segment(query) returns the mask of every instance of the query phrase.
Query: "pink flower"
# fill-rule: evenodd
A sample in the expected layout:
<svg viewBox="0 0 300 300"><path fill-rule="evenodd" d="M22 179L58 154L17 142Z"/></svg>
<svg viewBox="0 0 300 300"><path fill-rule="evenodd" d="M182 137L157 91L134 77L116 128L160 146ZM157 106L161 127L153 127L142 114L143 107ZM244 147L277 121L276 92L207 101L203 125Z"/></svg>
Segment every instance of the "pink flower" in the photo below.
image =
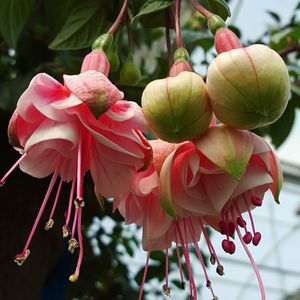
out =
<svg viewBox="0 0 300 300"><path fill-rule="evenodd" d="M223 125L211 126L195 143L186 143L177 148L173 153L169 155L162 167L160 178L160 184L161 202L165 210L173 217L200 216L203 222L213 227L225 235L222 245L224 251L233 254L235 250L235 244L230 238L236 232L251 261L259 281L262 299L266 299L261 278L247 245L251 242L256 246L260 242L261 234L256 230L251 210L256 207L262 205L262 200L266 191L271 190L277 202L282 182L282 174L277 158L265 140L248 131L237 130ZM243 211L248 213L250 221L250 227L242 216ZM206 239L212 257L216 256L210 242ZM243 237L241 230L246 231Z"/></svg>
<svg viewBox="0 0 300 300"><path fill-rule="evenodd" d="M0 181L3 185L11 172L18 166L25 172L35 177L42 178L52 174L52 178L41 207L22 253L16 256L15 261L21 265L26 259L30 252L28 248L34 232L56 182L60 178L52 210L45 228L49 229L54 225L53 216L63 182L72 181L66 220L63 230L64 237L71 235L69 242L69 249L72 253L78 246L80 251L76 270L74 274L70 276L70 281L76 281L78 277L83 253L81 227L81 215L84 204L83 195L83 180L86 172L90 170L95 186L96 194L111 197L130 190L131 178L138 170L146 166L151 156L151 149L140 131L147 131L147 125L140 108L136 103L122 100L123 94L109 81L105 75L95 70L88 70L78 75L64 76L65 85L61 84L46 74L39 74L33 78L28 88L20 98L8 128L10 142L22 155L16 163ZM83 64L83 69L89 67L100 68L99 61L93 62L89 56ZM75 209L72 228L70 226L73 200L75 204ZM100 59L96 52L95 59ZM75 239L77 230L78 241Z"/></svg>
<svg viewBox="0 0 300 300"><path fill-rule="evenodd" d="M166 295L170 295L170 291L168 281L168 263L169 265L168 249L174 241L176 245L176 250L180 275L183 289L185 285L181 260L180 249L181 249L186 263L190 285L190 294L193 299L197 299L197 291L192 272L188 244L192 243L202 266L206 279L208 288L211 290L214 299L216 299L207 272L198 243L201 231L206 238L208 236L200 216L194 216L178 217L174 219L165 212L160 203L161 194L160 179L160 170L163 164L177 151L176 148L184 147L187 144L172 144L159 140L149 141L153 149L153 165L145 171L137 173L133 180L131 192L115 198L114 204L119 210L124 217L126 224L134 223L143 227L143 247L148 253L143 280L140 289L139 300L142 298L142 293L147 271L151 251L162 250L166 250L166 282L163 287L163 290ZM216 256L218 263L217 272L223 276L223 268Z"/></svg>

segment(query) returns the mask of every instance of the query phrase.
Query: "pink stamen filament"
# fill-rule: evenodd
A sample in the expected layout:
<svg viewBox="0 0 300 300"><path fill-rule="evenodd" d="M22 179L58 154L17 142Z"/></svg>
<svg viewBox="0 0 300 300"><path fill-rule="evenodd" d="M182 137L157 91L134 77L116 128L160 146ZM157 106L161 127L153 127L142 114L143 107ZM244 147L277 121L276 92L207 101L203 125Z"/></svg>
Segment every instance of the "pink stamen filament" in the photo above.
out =
<svg viewBox="0 0 300 300"><path fill-rule="evenodd" d="M149 251L147 255L144 271L142 280L139 293L139 297L138 300L141 300L142 298L144 286L147 274L149 263L150 256L151 252Z"/></svg>
<svg viewBox="0 0 300 300"><path fill-rule="evenodd" d="M190 296L194 299L196 300L197 298L197 292L196 287L193 276L191 268L189 254L188 247L189 246L185 245L181 229L178 222L175 222L176 228L176 234L180 235L179 236L179 240L180 240L183 253L186 263L187 270L190 284Z"/></svg>
<svg viewBox="0 0 300 300"><path fill-rule="evenodd" d="M53 218L55 211L57 205L61 190L63 182L63 179L61 179L58 187L54 203L53 204L53 208L52 206L51 212L49 216L48 220L53 219Z"/></svg>
<svg viewBox="0 0 300 300"><path fill-rule="evenodd" d="M79 210L82 209L78 207L78 208L75 209L74 217L73 222L72 228L71 239L73 239L74 238L76 229L77 221L79 214Z"/></svg>
<svg viewBox="0 0 300 300"><path fill-rule="evenodd" d="M189 217L188 222L189 220L188 225L193 238L193 242L195 249L197 255L200 261L204 274L206 280L207 286L210 290L214 300L215 298L215 296L214 291L211 285L211 282L209 278L208 273L206 268L205 263L202 256L201 251L198 244L197 240L195 238L195 231L191 220Z"/></svg>
<svg viewBox="0 0 300 300"><path fill-rule="evenodd" d="M259 285L260 289L261 297L262 300L266 300L265 292L263 282L257 266L246 244L243 240L240 230L237 225L235 225L238 236L247 255L248 256L253 268L257 278Z"/></svg>
<svg viewBox="0 0 300 300"><path fill-rule="evenodd" d="M0 181L0 185L1 185L5 184L6 180L13 171L18 167L22 160L26 157L27 153L25 152L14 164L1 179Z"/></svg>
<svg viewBox="0 0 300 300"><path fill-rule="evenodd" d="M176 250L178 263L180 275L181 281L181 282L184 286L184 280L182 266L181 261L179 248L177 238L177 231L176 234Z"/></svg>
<svg viewBox="0 0 300 300"><path fill-rule="evenodd" d="M78 200L82 200L83 198L83 180L82 163L82 137L79 142L78 148L77 163L77 188L76 197Z"/></svg>
<svg viewBox="0 0 300 300"><path fill-rule="evenodd" d="M233 203L236 211L239 217L243 220L243 218L238 206L236 202L236 201ZM243 227L243 228L245 231L246 234L248 232L246 222L244 226Z"/></svg>
<svg viewBox="0 0 300 300"><path fill-rule="evenodd" d="M23 253L25 253L29 246L33 236L36 230L38 224L42 215L49 198L52 191L55 183L57 179L58 175L58 171L56 169L52 177L46 193L41 206L38 213L32 228L30 232L29 236L23 250Z"/></svg>
<svg viewBox="0 0 300 300"><path fill-rule="evenodd" d="M82 218L82 208L78 208L79 212L78 211L77 226L77 231L79 247L79 254L76 268L75 273L76 277L78 278L80 273L80 269L83 257L83 241L81 228Z"/></svg>
<svg viewBox="0 0 300 300"><path fill-rule="evenodd" d="M68 227L70 221L72 209L72 205L74 200L73 201L74 197L75 187L76 180L75 177L76 179L75 175L72 181L72 184L70 192L68 207L66 219L65 224L66 227Z"/></svg>
<svg viewBox="0 0 300 300"><path fill-rule="evenodd" d="M217 262L218 267L219 266L221 266L221 264L219 259L211 242L205 227L203 224L203 219L200 217L199 217L201 229L204 235L209 251L212 256L213 254Z"/></svg>
<svg viewBox="0 0 300 300"><path fill-rule="evenodd" d="M166 245L166 256L165 277L166 277L165 280L166 278L165 289L167 290L169 289L168 280L168 274L169 264L168 249L168 234L167 232L165 237Z"/></svg>
<svg viewBox="0 0 300 300"><path fill-rule="evenodd" d="M245 197L243 197L245 205L246 205L246 208L250 219L251 225L253 232L254 235L256 233L255 226L252 214L250 210L249 205Z"/></svg>

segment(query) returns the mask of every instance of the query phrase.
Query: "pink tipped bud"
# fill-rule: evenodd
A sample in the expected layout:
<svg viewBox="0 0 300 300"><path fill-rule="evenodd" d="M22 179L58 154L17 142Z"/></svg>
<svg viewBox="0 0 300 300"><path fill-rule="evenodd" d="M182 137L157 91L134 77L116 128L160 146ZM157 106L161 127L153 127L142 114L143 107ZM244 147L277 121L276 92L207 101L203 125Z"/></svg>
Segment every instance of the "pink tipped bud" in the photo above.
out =
<svg viewBox="0 0 300 300"><path fill-rule="evenodd" d="M216 50L218 54L234 49L237 49L242 47L238 38L235 34L235 33L230 30L227 28L221 28L216 32L214 41Z"/></svg>
<svg viewBox="0 0 300 300"><path fill-rule="evenodd" d="M191 66L190 66L189 62L183 59L181 60L179 60L174 63L171 68L169 74L170 77L174 77L178 75L180 73L184 71L188 71L191 72L192 70Z"/></svg>
<svg viewBox="0 0 300 300"><path fill-rule="evenodd" d="M261 234L258 232L256 232L253 237L253 238L252 242L254 246L257 246L260 242L261 238Z"/></svg>
<svg viewBox="0 0 300 300"><path fill-rule="evenodd" d="M110 69L110 64L108 59L106 55L102 50L98 50L96 49L91 52L87 55L85 57L83 61L81 69L81 73L85 72L89 70L94 70L103 74L106 76L108 76Z"/></svg>

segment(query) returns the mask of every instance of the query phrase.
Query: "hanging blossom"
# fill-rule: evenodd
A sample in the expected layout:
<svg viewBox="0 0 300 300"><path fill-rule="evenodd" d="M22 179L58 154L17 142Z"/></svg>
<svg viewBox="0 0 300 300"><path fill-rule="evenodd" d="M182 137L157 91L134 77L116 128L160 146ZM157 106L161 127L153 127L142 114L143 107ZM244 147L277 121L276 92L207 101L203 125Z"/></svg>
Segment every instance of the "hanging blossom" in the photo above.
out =
<svg viewBox="0 0 300 300"><path fill-rule="evenodd" d="M127 224L134 223L143 227L143 234L142 243L144 250L148 252L144 274L140 289L139 300L141 300L151 252L158 250L165 250L166 256L166 281L163 287L163 292L169 296L171 292L169 286L168 274L169 270L169 248L175 243L182 289L185 289L185 282L183 273L182 260L182 254L188 271L188 279L190 283L190 295L191 299L197 299L197 288L193 276L189 251L189 244L193 244L206 278L206 284L212 293L213 299L217 299L211 284L205 265L198 242L202 232L205 236L209 236L201 221L201 217L191 215L182 217L173 218L165 212L160 203L161 190L160 183L160 179L161 169L168 156L172 155L173 151L191 143L175 144L168 143L161 140L149 141L153 149L153 163L146 171L137 173L133 180L132 187L132 191L115 198L114 203L114 207L119 209ZM217 272L223 276L223 267L218 260Z"/></svg>
<svg viewBox="0 0 300 300"><path fill-rule="evenodd" d="M192 243L203 268L207 286L211 291L213 299L217 299L214 292L205 266L203 262L198 242L201 232L210 254L210 262L216 265L216 272L220 275L224 275L224 269L210 240L206 227L208 225L214 228L224 235L222 246L225 252L231 254L235 253L235 243L232 236L236 233L249 257L258 278L262 299L266 299L262 280L248 246L251 242L256 246L260 243L261 235L256 229L251 210L262 205L264 195L267 190L271 190L277 202L282 181L282 173L276 156L264 139L250 132L233 129L223 125L212 126L196 141L173 146L174 152L163 142L151 142L154 153L154 164L150 169L135 176L131 193L119 197L115 204L124 216L127 223L135 222L143 227L143 246L149 253L153 250L166 250L166 282L164 289L168 295L168 249L174 241L176 245L176 250L178 254L178 263L182 282L184 282L179 251L180 245L187 267L190 285L190 295L191 299L197 299L197 292L190 263L188 244ZM248 213L250 222L249 226L241 213ZM148 254L145 272L146 273L150 255ZM146 275L143 278L143 286Z"/></svg>
<svg viewBox="0 0 300 300"><path fill-rule="evenodd" d="M64 85L44 73L35 76L27 89L20 98L10 121L8 129L9 141L22 156L2 178L0 182L2 186L13 170L19 166L22 171L38 178L43 178L52 174L51 181L27 241L22 252L15 257L15 263L22 265L30 253L29 246L42 214L57 181L59 182L50 215L45 227L46 231L54 225L53 217L63 182L72 182L63 229L63 237L69 237L69 250L72 254L79 246L79 255L76 269L74 274L70 276L70 281L76 281L79 275L83 252L81 225L82 208L84 207L83 184L85 174L90 170L93 180L97 196L113 197L130 189L131 177L139 170L146 167L151 156L151 148L141 132L147 131L147 125L140 108L136 103L122 100L124 95L108 80L109 64L105 54L98 50L94 50L84 59L81 75L64 75ZM73 224L71 218L73 208L74 201Z"/></svg>

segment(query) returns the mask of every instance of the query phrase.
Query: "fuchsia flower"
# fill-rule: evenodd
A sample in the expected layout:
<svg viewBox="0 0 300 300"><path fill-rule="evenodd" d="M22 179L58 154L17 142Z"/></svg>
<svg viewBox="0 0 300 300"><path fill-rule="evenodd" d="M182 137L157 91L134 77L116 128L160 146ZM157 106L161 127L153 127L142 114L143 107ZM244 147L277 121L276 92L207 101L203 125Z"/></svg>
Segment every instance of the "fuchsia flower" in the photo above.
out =
<svg viewBox="0 0 300 300"><path fill-rule="evenodd" d="M37 178L42 178L52 174L52 179L23 251L15 257L15 261L21 265L26 259L30 253L28 247L56 181L60 178L52 210L45 228L49 229L54 225L53 216L63 182L72 181L69 202L66 214L66 220L63 230L64 237L71 235L69 242L69 249L72 253L78 246L80 251L76 270L74 274L70 276L70 281L76 281L78 277L83 254L81 227L81 215L84 204L83 195L83 183L85 172L90 171L94 182L97 195L112 197L129 190L132 176L140 169L146 166L151 156L151 149L140 131L147 131L147 125L140 108L136 103L123 100L123 94L99 70L108 73L107 66L102 53L93 52L85 58L82 68L83 73L71 76L64 75L64 86L46 74L39 74L33 78L28 88L19 99L16 109L11 119L8 130L10 142L21 153L21 157L0 181L3 185L10 173L18 166L25 172ZM73 218L73 224L70 228L72 205L75 198L75 210ZM75 238L77 229L78 243Z"/></svg>
<svg viewBox="0 0 300 300"><path fill-rule="evenodd" d="M159 153L161 168L152 168L135 176L132 192L118 198L116 204L128 223L135 222L143 227L143 248L148 251L166 249L166 270L168 263L168 249L174 241L177 248L181 246L188 270L190 285L190 294L193 299L197 299L197 293L190 265L190 260L188 252L188 243L192 243L201 262L207 282L214 298L217 299L212 288L197 242L202 232L211 256L210 260L213 264L217 263L217 273L223 276L223 268L206 231L205 225L210 225L226 236L222 244L224 251L233 254L235 250L235 243L231 238L236 232L251 261L259 281L262 299L265 299L263 284L254 261L247 246L251 242L258 246L261 236L257 230L250 210L262 204L262 200L265 192L270 189L277 202L282 181L282 174L277 158L265 140L250 132L233 129L223 125L212 126L195 142L186 142L180 145L167 144L161 141L151 141L154 153L154 167L157 160L157 153ZM243 211L248 213L250 221L250 227L242 216ZM182 275L180 258L178 259L179 268ZM166 271L166 286L168 289L168 280ZM148 254L147 265L149 260Z"/></svg>

